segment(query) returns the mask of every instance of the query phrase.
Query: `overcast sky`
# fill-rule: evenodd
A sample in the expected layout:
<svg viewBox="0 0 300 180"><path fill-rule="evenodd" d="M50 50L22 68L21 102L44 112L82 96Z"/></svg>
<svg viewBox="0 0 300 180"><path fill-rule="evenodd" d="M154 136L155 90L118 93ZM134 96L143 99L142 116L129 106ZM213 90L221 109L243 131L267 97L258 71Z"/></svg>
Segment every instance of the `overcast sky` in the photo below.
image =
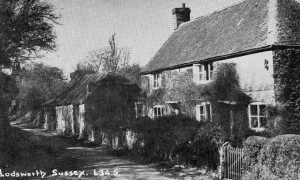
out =
<svg viewBox="0 0 300 180"><path fill-rule="evenodd" d="M58 67L64 70L66 76L75 69L77 63L85 60L89 51L103 47L108 45L108 40L114 32L116 35L116 40L120 47L128 47L131 52L132 62L140 64L142 66L146 65L171 34L174 29L174 18L171 13L171 10L176 7L181 7L182 3L186 3L186 7L191 8L191 21L197 17L206 15L225 8L234 4L241 2L243 0L228 0L224 1L218 0L47 0L56 7L56 12L62 15L60 21L61 25L55 25L55 29L57 36L57 42L58 48L56 52L47 54L42 60L45 64Z"/></svg>

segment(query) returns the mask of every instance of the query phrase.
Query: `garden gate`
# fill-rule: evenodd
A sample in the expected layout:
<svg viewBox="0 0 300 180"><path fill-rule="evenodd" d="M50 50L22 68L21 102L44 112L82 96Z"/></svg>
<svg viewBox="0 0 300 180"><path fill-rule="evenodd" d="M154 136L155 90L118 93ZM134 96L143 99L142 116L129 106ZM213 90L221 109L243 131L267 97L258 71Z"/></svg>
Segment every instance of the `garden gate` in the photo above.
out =
<svg viewBox="0 0 300 180"><path fill-rule="evenodd" d="M243 149L241 148L234 148L227 143L226 143L221 147L220 152L221 157L220 155L221 166L220 170L221 170L220 174L221 174L220 178L223 179L223 178L227 179L240 180L242 176L243 171L242 167L243 157Z"/></svg>

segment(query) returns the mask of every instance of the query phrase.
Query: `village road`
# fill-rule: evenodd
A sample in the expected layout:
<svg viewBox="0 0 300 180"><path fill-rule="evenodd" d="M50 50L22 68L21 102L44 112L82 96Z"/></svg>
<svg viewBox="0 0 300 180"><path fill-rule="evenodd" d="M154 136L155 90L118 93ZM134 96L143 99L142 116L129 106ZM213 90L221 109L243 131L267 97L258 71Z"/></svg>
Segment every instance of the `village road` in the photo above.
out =
<svg viewBox="0 0 300 180"><path fill-rule="evenodd" d="M78 164L74 164L74 166L78 166L76 168L61 172L53 170L52 172L46 173L48 177L43 179L58 179L62 180L67 179L109 179L124 180L145 179L143 180L152 179L159 179L166 180L171 178L164 177L161 173L152 168L148 167L147 165L143 165L132 162L123 158L115 157L110 156L100 150L89 148L76 147L72 147L67 149L68 156L75 159L79 159ZM65 174L58 174L63 173Z"/></svg>
<svg viewBox="0 0 300 180"><path fill-rule="evenodd" d="M135 179L144 180L159 180L180 179L168 177L155 169L151 167L147 164L143 164L137 163L132 161L127 158L111 156L106 152L100 149L95 148L79 147L74 146L68 142L63 145L70 146L64 151L63 155L59 157L60 161L56 161L57 163L52 166L51 169L46 172L43 177L39 176L34 178L28 178L36 180L38 179L57 180L81 179L83 180L88 179L107 180L105 179L126 180L137 180ZM64 142L60 138L56 138L51 135L33 129L31 130L26 130L32 132L37 139L41 140L45 143L51 141L51 144L58 144L62 145ZM189 180L208 179L204 176L200 176L196 177L191 177L179 178Z"/></svg>

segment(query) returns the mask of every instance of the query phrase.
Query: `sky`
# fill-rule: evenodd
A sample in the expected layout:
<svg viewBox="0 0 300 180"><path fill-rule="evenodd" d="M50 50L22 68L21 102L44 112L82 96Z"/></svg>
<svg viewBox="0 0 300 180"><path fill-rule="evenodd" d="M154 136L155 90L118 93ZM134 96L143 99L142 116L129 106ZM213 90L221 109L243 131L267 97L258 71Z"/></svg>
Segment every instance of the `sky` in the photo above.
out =
<svg viewBox="0 0 300 180"><path fill-rule="evenodd" d="M222 1L218 0L47 0L55 7L55 12L61 15L60 25L54 25L54 30L57 36L56 43L58 49L54 52L47 52L44 57L37 61L42 61L44 64L61 68L66 76L69 77L69 74L75 70L77 64L86 60L90 51L102 48L108 46L108 41L111 36L116 33L115 39L119 47L124 47L129 48L131 56L131 62L145 66L168 38L174 30L175 19L171 12L174 7L181 7L184 2L191 10L191 21L198 17L207 15L243 1L241 0L226 0Z"/></svg>

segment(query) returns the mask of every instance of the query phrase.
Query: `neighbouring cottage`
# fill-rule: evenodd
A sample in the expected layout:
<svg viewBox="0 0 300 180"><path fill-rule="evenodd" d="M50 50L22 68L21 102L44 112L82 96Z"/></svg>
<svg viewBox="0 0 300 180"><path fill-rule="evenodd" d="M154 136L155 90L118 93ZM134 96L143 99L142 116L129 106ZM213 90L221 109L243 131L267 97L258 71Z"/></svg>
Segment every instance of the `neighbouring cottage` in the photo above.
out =
<svg viewBox="0 0 300 180"><path fill-rule="evenodd" d="M107 106L107 99L112 99L117 96L121 100L127 103L127 107L121 107L124 109L130 109L131 112L134 112L134 103L136 100L134 94L138 95L140 91L138 85L132 83L128 80L122 77L114 75L90 74L81 78L69 86L56 98L44 104L44 128L47 130L52 130L57 132L57 133L69 136L77 135L79 139L84 139L90 141L100 141L104 139L98 135L102 133L101 128L96 124L100 122L107 112L98 110L97 107ZM112 113L118 115L117 109L112 109ZM130 96L127 94L124 92L131 92Z"/></svg>
<svg viewBox="0 0 300 180"><path fill-rule="evenodd" d="M287 49L295 52L300 50L300 6L299 1L291 0L246 0L240 3L209 15L197 18L190 22L190 9L184 5L180 8L175 8L172 12L176 17L176 27L174 32L158 51L155 55L142 71L142 78L148 80L141 86L148 89L147 96L153 96L158 97L161 92L172 83L172 78L174 74L190 73L192 81L198 85L208 84L212 81L215 68L221 63L234 63L239 79L240 88L251 98L251 103L246 106L246 117L249 128L255 130L264 130L266 123L266 115L263 111L267 105L274 105L278 102L277 95L278 85L273 77L280 65L280 59L277 58L277 54ZM146 99L136 103L136 108L137 116L149 116L154 118L172 113L186 113L181 110L181 102L171 99L164 99L150 103ZM214 108L211 103L201 99L193 108L194 115L199 121L213 118L214 112ZM277 62L277 68L274 67ZM234 103L228 102L229 105Z"/></svg>

